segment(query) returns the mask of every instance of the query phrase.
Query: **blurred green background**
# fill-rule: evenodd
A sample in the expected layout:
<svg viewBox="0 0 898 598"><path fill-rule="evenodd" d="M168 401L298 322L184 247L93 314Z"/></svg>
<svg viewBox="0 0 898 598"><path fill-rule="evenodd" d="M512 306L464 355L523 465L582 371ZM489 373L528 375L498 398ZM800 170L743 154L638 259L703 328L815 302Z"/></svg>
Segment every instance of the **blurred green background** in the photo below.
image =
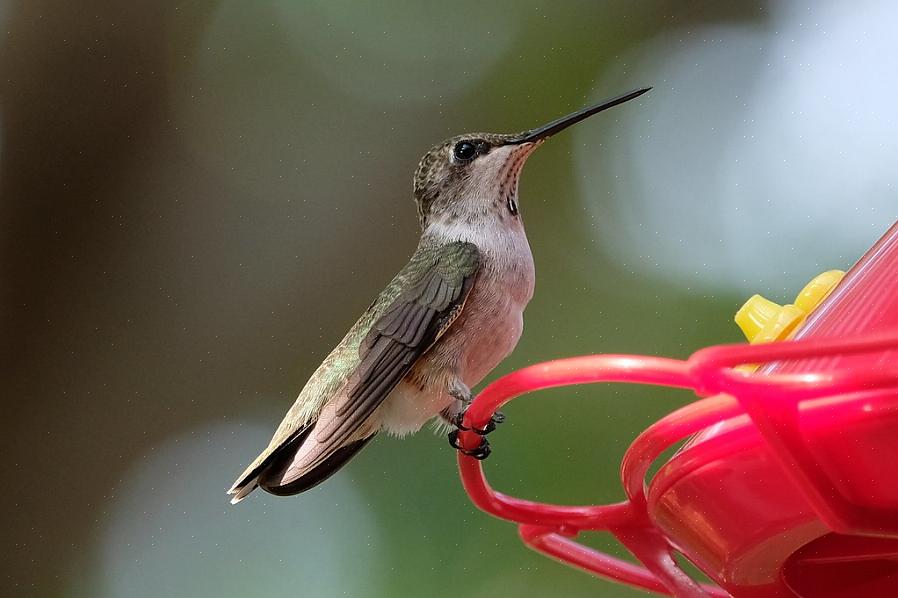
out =
<svg viewBox="0 0 898 598"><path fill-rule="evenodd" d="M651 84L653 92L554 138L529 161L521 182L521 202L539 278L519 348L490 378L537 361L597 351L685 356L704 345L739 340L731 315L753 291L786 301L819 270L849 266L898 216L895 197L898 124L894 115L898 46L893 30L895 10L887 0L858 2L449 2L219 1L0 0L0 328L2 332L2 574L3 596L639 596L542 558L519 544L515 528L473 509L458 481L453 450L428 431L404 441L381 437L329 482L300 497L276 498L260 492L233 508L223 492L265 443L307 377L414 249L418 233L410 179L421 153L446 136L470 130L514 131L529 128L595 100ZM649 423L690 399L686 394L617 387L595 387L543 393L511 404L486 468L496 488L530 498L572 503L620 500L617 465L629 442Z"/></svg>

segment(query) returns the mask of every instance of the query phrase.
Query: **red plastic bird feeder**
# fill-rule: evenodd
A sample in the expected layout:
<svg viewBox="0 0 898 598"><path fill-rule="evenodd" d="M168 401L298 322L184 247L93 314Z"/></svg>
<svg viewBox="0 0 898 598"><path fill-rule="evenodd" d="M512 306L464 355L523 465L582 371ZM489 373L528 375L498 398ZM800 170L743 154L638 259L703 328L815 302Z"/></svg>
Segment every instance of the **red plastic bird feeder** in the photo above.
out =
<svg viewBox="0 0 898 598"><path fill-rule="evenodd" d="M656 593L681 597L778 597L898 596L898 223L885 234L784 342L709 347L683 360L627 355L593 355L553 361L521 369L490 384L474 401L465 415L465 427L483 427L501 405L526 393L552 387L601 382L629 382L692 389L699 399L654 423L633 442L623 458L620 474L627 500L611 505L565 506L532 502L498 493L486 482L480 461L458 454L462 484L475 504L487 513L517 523L523 541L539 552L592 573ZM574 541L580 531L609 531L642 563L641 567L599 552ZM677 565L673 554L680 553L704 572L717 586L697 584ZM667 448L688 437L688 442L647 481L648 468ZM476 447L480 439L472 432L462 432L459 441L467 448Z"/></svg>

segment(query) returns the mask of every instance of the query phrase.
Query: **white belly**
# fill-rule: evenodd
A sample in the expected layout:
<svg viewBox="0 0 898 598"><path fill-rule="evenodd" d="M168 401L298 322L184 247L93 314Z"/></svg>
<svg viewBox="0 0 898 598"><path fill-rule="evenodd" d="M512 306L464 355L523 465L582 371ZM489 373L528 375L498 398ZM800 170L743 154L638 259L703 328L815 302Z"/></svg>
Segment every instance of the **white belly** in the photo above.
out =
<svg viewBox="0 0 898 598"><path fill-rule="evenodd" d="M445 390L433 385L426 387L424 391L412 384L402 380L383 403L379 411L381 428L395 436L402 437L417 431L429 420L451 405L453 400Z"/></svg>

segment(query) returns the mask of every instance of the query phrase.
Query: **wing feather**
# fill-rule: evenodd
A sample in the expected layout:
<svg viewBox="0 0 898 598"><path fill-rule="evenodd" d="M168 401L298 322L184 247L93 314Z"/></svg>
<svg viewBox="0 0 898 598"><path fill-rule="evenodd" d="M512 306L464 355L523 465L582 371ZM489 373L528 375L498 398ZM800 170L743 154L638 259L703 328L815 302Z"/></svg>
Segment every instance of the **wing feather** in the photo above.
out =
<svg viewBox="0 0 898 598"><path fill-rule="evenodd" d="M238 499L248 494L257 483L271 493L290 494L303 491L326 478L349 460L377 432L368 419L418 360L449 328L461 312L475 281L480 264L480 253L474 244L459 241L440 245L423 243L377 301L372 304L357 326L368 318L371 323L367 333L358 343L358 363L345 374L345 382L330 391L316 415L309 419L290 418L295 406L282 423L268 447L247 469L231 489Z"/></svg>
<svg viewBox="0 0 898 598"><path fill-rule="evenodd" d="M439 247L429 258L425 269L417 263L418 276L386 311L384 316L375 323L362 345L357 375L350 380L344 400L337 410L337 417L331 424L315 431L318 442L330 444L329 439L339 444L348 437L367 419L412 367L417 359L447 330L449 325L460 314L460 309L452 309L454 305L462 306L469 292L479 266L479 252L474 244L458 242Z"/></svg>

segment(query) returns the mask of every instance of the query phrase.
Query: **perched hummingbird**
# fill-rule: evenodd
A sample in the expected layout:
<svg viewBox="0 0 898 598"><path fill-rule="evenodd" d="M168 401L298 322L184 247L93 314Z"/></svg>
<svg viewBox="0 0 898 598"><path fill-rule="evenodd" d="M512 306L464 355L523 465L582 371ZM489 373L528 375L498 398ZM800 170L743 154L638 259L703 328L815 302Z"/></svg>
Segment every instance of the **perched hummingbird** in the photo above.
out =
<svg viewBox="0 0 898 598"><path fill-rule="evenodd" d="M236 504L258 486L275 495L291 495L310 489L337 471L382 429L399 437L416 431L428 420L438 415L457 429L474 387L514 349L523 330L523 311L533 295L535 277L533 260L519 211L517 193L520 173L526 158L550 136L597 113L640 96L651 88L639 89L518 134L475 133L450 138L424 154L414 176L414 193L422 234L415 253L310 378L265 449L228 490ZM481 459L489 453L485 437L479 448L465 452ZM456 430L449 436L454 444Z"/></svg>

